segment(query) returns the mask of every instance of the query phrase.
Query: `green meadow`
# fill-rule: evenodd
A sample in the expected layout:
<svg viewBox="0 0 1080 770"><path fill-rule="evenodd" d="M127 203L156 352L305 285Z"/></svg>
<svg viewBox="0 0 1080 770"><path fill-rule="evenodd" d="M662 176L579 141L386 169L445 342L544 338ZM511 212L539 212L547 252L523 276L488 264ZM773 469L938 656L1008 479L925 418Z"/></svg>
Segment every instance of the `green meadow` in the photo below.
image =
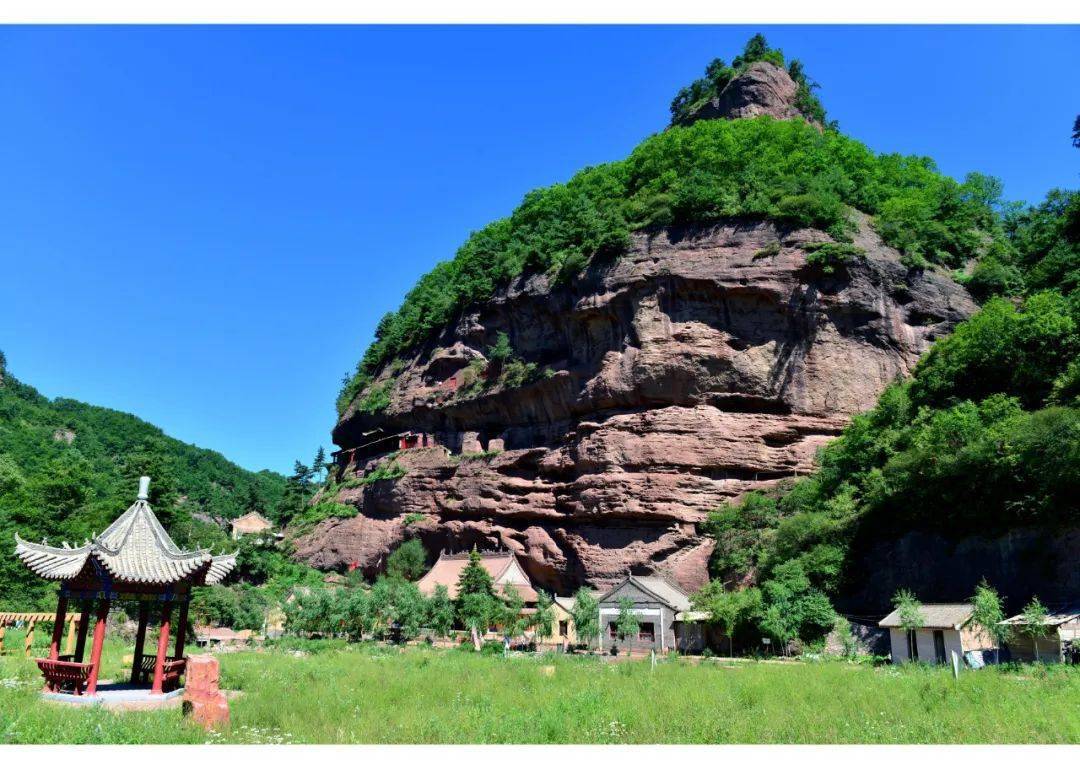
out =
<svg viewBox="0 0 1080 770"><path fill-rule="evenodd" d="M231 702L232 726L211 734L186 723L179 710L115 713L98 708L74 709L40 701L37 668L18 653L0 656L0 743L960 743L1080 743L1080 669L1065 667L1004 667L962 672L958 681L946 670L921 667L890 667L834 661L785 662L661 659L654 668L648 660L612 661L580 656L486 656L467 651L309 643L285 644L263 651L220 654L223 688L243 692ZM127 646L109 642L105 676L119 676Z"/></svg>

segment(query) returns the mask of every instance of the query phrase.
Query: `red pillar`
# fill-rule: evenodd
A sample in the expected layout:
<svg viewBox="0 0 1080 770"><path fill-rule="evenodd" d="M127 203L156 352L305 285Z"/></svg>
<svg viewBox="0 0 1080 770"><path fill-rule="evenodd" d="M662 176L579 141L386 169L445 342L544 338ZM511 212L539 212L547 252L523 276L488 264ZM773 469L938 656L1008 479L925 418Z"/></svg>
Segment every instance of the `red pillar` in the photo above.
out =
<svg viewBox="0 0 1080 770"><path fill-rule="evenodd" d="M151 690L152 694L161 694L163 690L164 665L167 653L170 629L170 619L172 607L172 601L166 600L163 604L160 630L159 635L157 653L154 671L154 676Z"/></svg>
<svg viewBox="0 0 1080 770"><path fill-rule="evenodd" d="M100 670L100 662L105 633L106 621L110 605L110 600L106 598L99 599L91 653L91 670L88 682L87 691L88 696L95 694Z"/></svg>
<svg viewBox="0 0 1080 770"><path fill-rule="evenodd" d="M51 641L49 655L49 660L58 660L59 656L59 649L65 627L66 613L68 601L67 597L61 594L58 599L58 602Z"/></svg>
<svg viewBox="0 0 1080 770"><path fill-rule="evenodd" d="M141 667L145 643L145 639L149 616L149 607L148 603L144 601L140 601L137 633L135 645L131 675L130 679L132 684L138 684L142 677Z"/></svg>
<svg viewBox="0 0 1080 770"><path fill-rule="evenodd" d="M84 657L85 645L91 611L93 606L91 601L84 601L82 605L80 618L78 626L76 647L73 658L75 662L82 662Z"/></svg>
<svg viewBox="0 0 1080 770"><path fill-rule="evenodd" d="M184 649L188 619L189 601L183 601L180 605L177 623L176 641L175 645L174 654L174 658L182 658L184 654Z"/></svg>

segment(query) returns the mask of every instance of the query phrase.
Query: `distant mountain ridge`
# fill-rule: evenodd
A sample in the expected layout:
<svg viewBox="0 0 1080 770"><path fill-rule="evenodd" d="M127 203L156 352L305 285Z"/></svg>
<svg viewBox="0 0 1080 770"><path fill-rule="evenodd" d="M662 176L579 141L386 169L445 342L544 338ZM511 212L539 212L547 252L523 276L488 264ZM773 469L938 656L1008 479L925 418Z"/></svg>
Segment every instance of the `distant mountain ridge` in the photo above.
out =
<svg viewBox="0 0 1080 770"><path fill-rule="evenodd" d="M0 546L6 558L0 558L0 608L28 608L42 601L47 584L32 577L9 556L14 547L13 533L33 539L81 541L100 531L132 502L140 475L152 477L151 502L160 519L180 545L202 544L220 550L230 546L224 525L231 519L255 508L272 519L278 518L286 479L272 471L251 472L232 463L216 451L200 448L169 436L155 426L129 414L65 398L49 399L8 373L0 355Z"/></svg>

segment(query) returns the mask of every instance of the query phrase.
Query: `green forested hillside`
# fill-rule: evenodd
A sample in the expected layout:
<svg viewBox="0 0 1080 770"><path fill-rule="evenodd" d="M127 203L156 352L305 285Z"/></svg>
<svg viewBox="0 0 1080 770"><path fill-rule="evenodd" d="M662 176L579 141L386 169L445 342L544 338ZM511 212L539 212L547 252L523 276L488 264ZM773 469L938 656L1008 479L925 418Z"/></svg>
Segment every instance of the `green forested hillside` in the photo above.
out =
<svg viewBox="0 0 1080 770"><path fill-rule="evenodd" d="M841 241L849 238L853 208L871 215L882 238L901 252L906 263L916 269L934 264L952 268L1006 249L994 207L1002 190L996 180L974 173L961 183L939 172L931 158L876 153L832 127L821 130L801 120L778 121L765 116L753 119L699 121L688 126L676 125L643 141L626 159L584 169L567 182L529 192L515 212L473 234L450 261L441 262L418 282L398 310L379 321L374 342L345 383L338 400L339 413L365 388L382 365L423 342L465 306L489 299L497 287L528 270L544 271L569 282L593 259L615 259L627 248L632 231L661 227L708 223L731 217L765 217L785 224L818 227ZM784 57L755 37L737 61ZM803 90L810 91L799 69Z"/></svg>
<svg viewBox="0 0 1080 770"><path fill-rule="evenodd" d="M844 590L853 543L879 542L915 529L957 536L1002 534L1014 527L1031 525L1049 528L1080 523L1080 193L1055 190L1038 207L1011 207L1002 214L1005 246L975 269L971 281L985 300L982 310L929 350L911 380L890 386L872 411L856 417L840 438L822 451L819 471L777 495L750 494L740 503L711 514L707 529L718 541L710 569L716 579L701 602L739 607L741 621L780 636L813 636L828 627L827 597ZM735 596L722 588L729 579L752 573L761 587Z"/></svg>
<svg viewBox="0 0 1080 770"><path fill-rule="evenodd" d="M152 476L151 506L180 545L200 545L224 549L230 545L226 533L219 524L254 508L278 518L286 483L285 477L268 471L248 472L225 459L222 455L171 438L156 427L128 414L67 399L49 400L5 370L2 355L0 358L0 547L8 557L14 549L13 532L32 539L48 538L52 542L80 542L99 532L134 501L139 475ZM0 607L26 608L42 603L48 584L33 577L11 557L0 559Z"/></svg>

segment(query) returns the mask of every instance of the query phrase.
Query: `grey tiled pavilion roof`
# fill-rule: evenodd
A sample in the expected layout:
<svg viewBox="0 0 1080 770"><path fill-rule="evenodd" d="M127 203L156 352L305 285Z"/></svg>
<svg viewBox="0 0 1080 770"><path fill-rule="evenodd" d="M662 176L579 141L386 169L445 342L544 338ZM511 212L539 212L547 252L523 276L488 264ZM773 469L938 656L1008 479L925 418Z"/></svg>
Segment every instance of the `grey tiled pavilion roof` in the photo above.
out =
<svg viewBox="0 0 1080 770"><path fill-rule="evenodd" d="M79 547L58 547L25 541L16 534L16 554L32 572L48 580L69 580L80 574L89 561L94 560L115 580L129 583L163 585L181 582L206 568L203 576L195 580L195 585L212 585L221 581L235 566L236 554L212 556L209 549L181 550L165 531L145 499L139 499L130 508L94 539Z"/></svg>

